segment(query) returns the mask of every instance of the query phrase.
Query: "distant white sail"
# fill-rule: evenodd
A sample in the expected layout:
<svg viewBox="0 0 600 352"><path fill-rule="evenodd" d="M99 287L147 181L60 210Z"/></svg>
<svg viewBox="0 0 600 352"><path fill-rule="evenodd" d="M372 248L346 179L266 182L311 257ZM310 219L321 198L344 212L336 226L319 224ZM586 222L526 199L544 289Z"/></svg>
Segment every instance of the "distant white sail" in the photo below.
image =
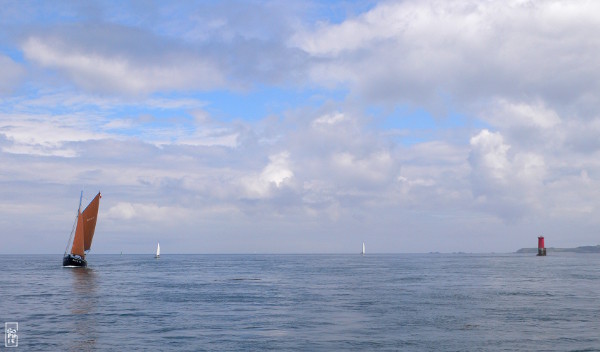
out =
<svg viewBox="0 0 600 352"><path fill-rule="evenodd" d="M160 256L160 245L158 242L157 247L155 258L159 258Z"/></svg>
<svg viewBox="0 0 600 352"><path fill-rule="evenodd" d="M362 250L361 254L364 255L365 253L365 245L363 241L362 246Z"/></svg>

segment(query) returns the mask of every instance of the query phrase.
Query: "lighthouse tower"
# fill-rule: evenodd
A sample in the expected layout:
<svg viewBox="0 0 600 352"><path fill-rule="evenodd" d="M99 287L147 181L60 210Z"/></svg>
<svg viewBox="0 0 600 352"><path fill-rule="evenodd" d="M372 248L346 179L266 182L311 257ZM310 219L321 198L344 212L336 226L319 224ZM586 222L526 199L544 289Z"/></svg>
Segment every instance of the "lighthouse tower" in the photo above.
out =
<svg viewBox="0 0 600 352"><path fill-rule="evenodd" d="M546 256L546 250L543 236L539 236L538 239L538 251L537 256Z"/></svg>

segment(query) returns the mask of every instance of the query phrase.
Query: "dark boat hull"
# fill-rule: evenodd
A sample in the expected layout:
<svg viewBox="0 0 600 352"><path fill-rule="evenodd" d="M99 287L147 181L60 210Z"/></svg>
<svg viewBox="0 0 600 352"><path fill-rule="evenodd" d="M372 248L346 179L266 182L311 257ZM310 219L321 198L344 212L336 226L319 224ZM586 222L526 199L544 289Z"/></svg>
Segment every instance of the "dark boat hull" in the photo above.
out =
<svg viewBox="0 0 600 352"><path fill-rule="evenodd" d="M67 255L63 257L63 266L81 267L85 267L87 266L87 262L85 259L78 256L74 256L70 254Z"/></svg>

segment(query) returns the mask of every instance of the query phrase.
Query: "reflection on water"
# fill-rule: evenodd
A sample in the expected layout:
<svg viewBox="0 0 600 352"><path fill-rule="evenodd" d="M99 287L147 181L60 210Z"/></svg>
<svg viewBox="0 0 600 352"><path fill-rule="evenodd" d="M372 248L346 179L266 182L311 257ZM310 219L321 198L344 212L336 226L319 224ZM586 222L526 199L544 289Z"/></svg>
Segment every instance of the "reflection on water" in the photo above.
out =
<svg viewBox="0 0 600 352"><path fill-rule="evenodd" d="M95 348L97 337L97 324L98 324L96 311L97 297L97 276L91 268L72 268L72 291L70 304L71 318L72 325L71 330L77 334L76 338L70 341L69 351L91 351Z"/></svg>

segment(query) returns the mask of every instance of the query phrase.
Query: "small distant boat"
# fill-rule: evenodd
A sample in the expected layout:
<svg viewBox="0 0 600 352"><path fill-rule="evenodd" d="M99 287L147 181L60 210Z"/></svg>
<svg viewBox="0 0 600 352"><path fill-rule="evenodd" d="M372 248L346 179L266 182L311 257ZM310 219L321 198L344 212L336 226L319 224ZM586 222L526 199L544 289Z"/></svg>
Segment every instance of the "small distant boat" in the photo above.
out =
<svg viewBox="0 0 600 352"><path fill-rule="evenodd" d="M362 246L362 248L361 255L365 255L365 245L363 241Z"/></svg>
<svg viewBox="0 0 600 352"><path fill-rule="evenodd" d="M157 243L157 246L155 258L158 258L156 259L160 258L160 245L161 244Z"/></svg>
<svg viewBox="0 0 600 352"><path fill-rule="evenodd" d="M95 230L99 205L99 201L101 197L100 191L85 209L86 210L81 211L81 206L83 194L83 190L80 196L80 200L78 209L78 213L66 247L63 259L63 266L68 267L87 267L87 262L85 258L86 254L90 250ZM69 251L69 246L72 249Z"/></svg>

